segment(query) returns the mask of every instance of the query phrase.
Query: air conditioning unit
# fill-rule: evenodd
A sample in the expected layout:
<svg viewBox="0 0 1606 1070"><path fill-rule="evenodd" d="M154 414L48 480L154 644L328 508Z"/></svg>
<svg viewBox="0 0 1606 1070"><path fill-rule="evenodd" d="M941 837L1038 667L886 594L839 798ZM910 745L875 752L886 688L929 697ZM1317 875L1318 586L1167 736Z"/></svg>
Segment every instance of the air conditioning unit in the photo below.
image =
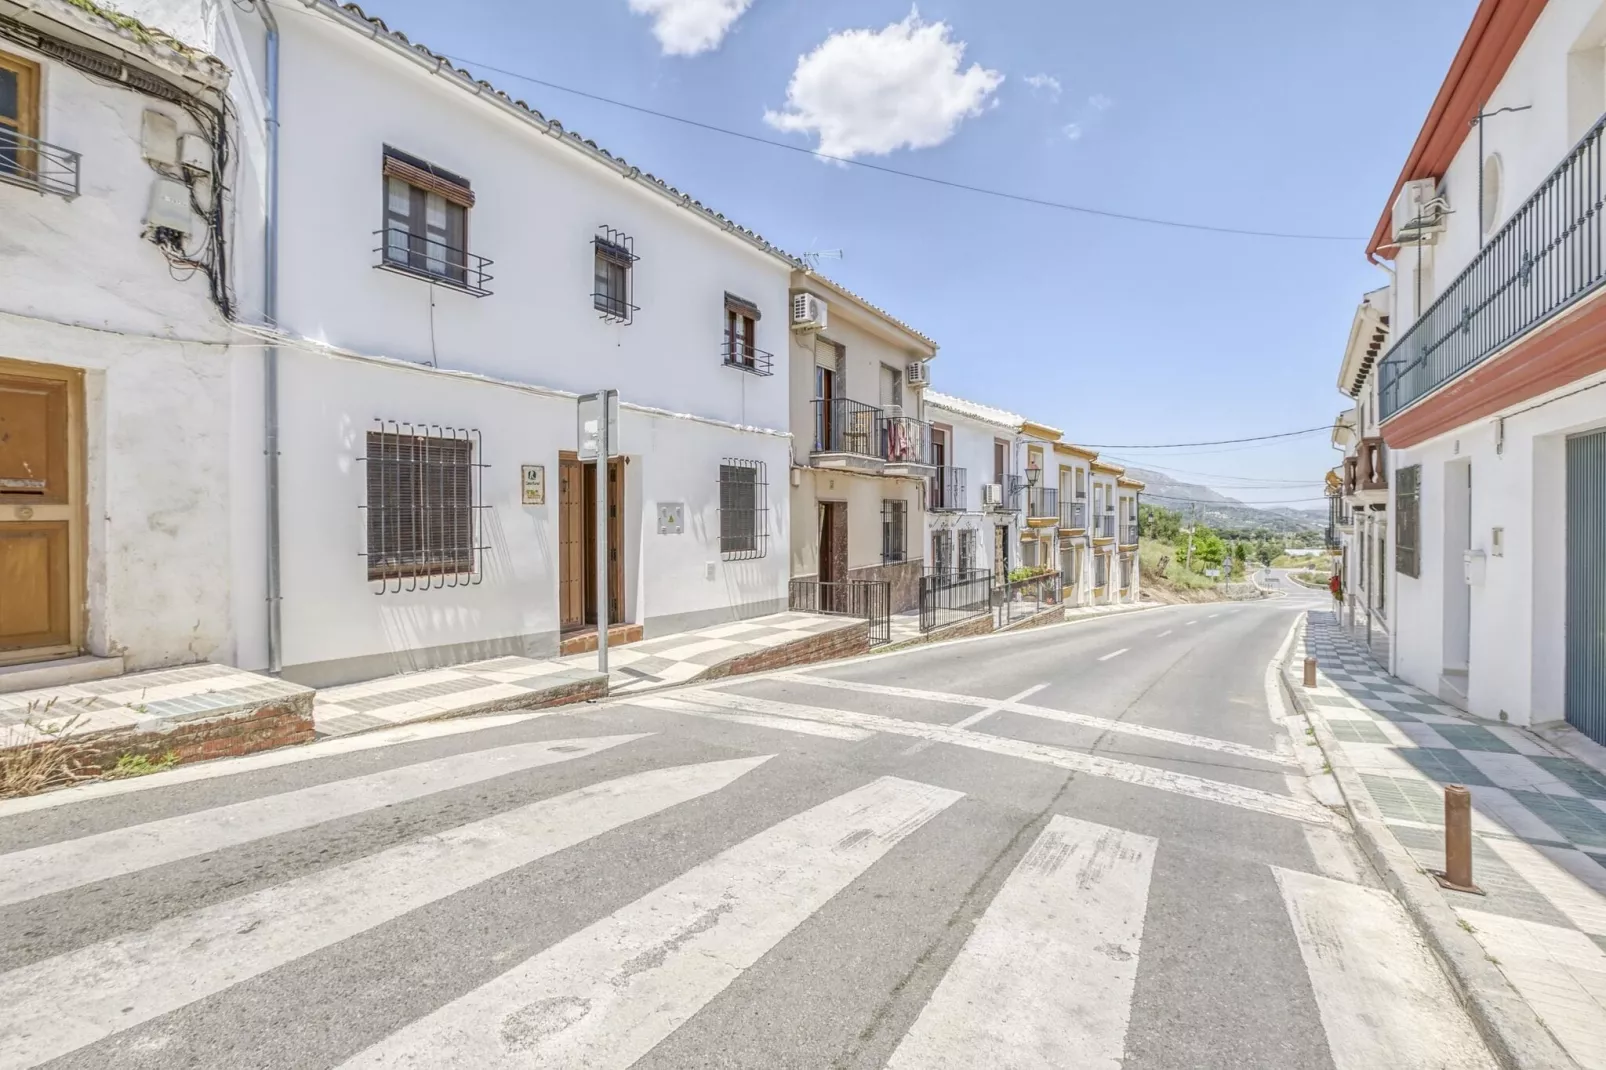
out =
<svg viewBox="0 0 1606 1070"><path fill-rule="evenodd" d="M792 308L791 323L792 329L800 331L819 330L826 328L828 316L826 303L815 295L806 293L799 293L792 296Z"/></svg>
<svg viewBox="0 0 1606 1070"><path fill-rule="evenodd" d="M989 483L982 486L982 500L984 507L1001 507L1003 503L1003 488L1001 483Z"/></svg>
<svg viewBox="0 0 1606 1070"><path fill-rule="evenodd" d="M929 384L929 369L925 361L909 362L906 370L905 381L911 386L924 386Z"/></svg>
<svg viewBox="0 0 1606 1070"><path fill-rule="evenodd" d="M1436 180L1430 178L1409 181L1404 184L1392 207L1392 242L1398 246L1431 245L1445 228L1449 202L1438 192Z"/></svg>
<svg viewBox="0 0 1606 1070"><path fill-rule="evenodd" d="M903 416L903 406L900 404L887 404L882 407L882 414L885 419L901 419Z"/></svg>

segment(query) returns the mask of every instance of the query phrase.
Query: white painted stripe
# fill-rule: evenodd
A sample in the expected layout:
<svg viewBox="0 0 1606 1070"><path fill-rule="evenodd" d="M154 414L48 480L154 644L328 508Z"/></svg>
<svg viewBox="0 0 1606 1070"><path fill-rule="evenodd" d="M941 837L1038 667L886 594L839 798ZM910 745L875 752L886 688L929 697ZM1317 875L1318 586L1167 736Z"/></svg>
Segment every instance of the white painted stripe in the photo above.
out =
<svg viewBox="0 0 1606 1070"><path fill-rule="evenodd" d="M656 770L603 782L411 842L311 875L164 921L151 927L0 974L0 1007L6 1008L7 1029L0 1033L0 1070L33 1066L184 1006L441 899L636 820L721 789L773 756L763 756Z"/></svg>
<svg viewBox="0 0 1606 1070"><path fill-rule="evenodd" d="M1129 648L1122 648L1097 658L1099 662L1107 661L1120 656L1128 651Z"/></svg>
<svg viewBox="0 0 1606 1070"><path fill-rule="evenodd" d="M1173 629L1168 629L1157 634L1157 638L1162 638L1174 633L1173 632Z"/></svg>
<svg viewBox="0 0 1606 1070"><path fill-rule="evenodd" d="M840 740L858 742L873 738L873 733L859 729L764 714L730 712L668 696L648 696L634 701L630 704L714 720Z"/></svg>
<svg viewBox="0 0 1606 1070"><path fill-rule="evenodd" d="M684 697L727 709L809 719L933 741L1050 765L1056 767L1323 826L1333 826L1337 819L1321 805L1230 783L1209 780L1155 767L1133 764L1099 756L931 723L907 721L886 716L787 703L698 689L679 693Z"/></svg>
<svg viewBox="0 0 1606 1070"><path fill-rule="evenodd" d="M1356 884L1362 883L1362 869L1356 853L1347 837L1334 829L1311 826L1304 826L1303 832L1314 861L1322 874L1330 878Z"/></svg>
<svg viewBox="0 0 1606 1070"><path fill-rule="evenodd" d="M998 892L917 1019L887 1063L887 1070L964 1070L1004 1066L1013 1070L1060 1070L1064 1068L1118 1068L1122 1062L1155 850L1156 839L1056 815Z"/></svg>
<svg viewBox="0 0 1606 1070"><path fill-rule="evenodd" d="M987 712L1004 711L1069 724L1185 746L1205 749L1285 766L1298 766L1297 760L1289 755L1267 751L1247 745L1129 722L1058 710L1007 699L1002 706ZM787 680L861 693L884 694L923 701L978 706L990 705L992 700L971 696L890 686L806 677L787 676ZM971 717L954 723L955 728L970 726ZM1048 685L1044 684L1022 693L1029 695Z"/></svg>
<svg viewBox="0 0 1606 1070"><path fill-rule="evenodd" d="M1198 623L1198 619L1185 622L1185 625L1190 626Z"/></svg>
<svg viewBox="0 0 1606 1070"><path fill-rule="evenodd" d="M959 729L968 729L990 716L1044 689L1049 686L1046 682L1029 687L1006 699L990 704L955 723L953 727Z"/></svg>
<svg viewBox="0 0 1606 1070"><path fill-rule="evenodd" d="M599 1070L629 1067L697 1012L768 951L907 836L961 797L962 793L885 776L877 781L795 816L734 847L401 1030L343 1064L344 1068L584 1068Z"/></svg>
<svg viewBox="0 0 1606 1070"><path fill-rule="evenodd" d="M1208 615L1206 619L1216 619L1222 615L1219 613L1214 613Z"/></svg>
<svg viewBox="0 0 1606 1070"><path fill-rule="evenodd" d="M1535 847L1520 841L1485 837L1484 842L1515 869L1520 877L1536 889L1571 922L1586 933L1606 935L1606 870L1580 851L1565 848Z"/></svg>
<svg viewBox="0 0 1606 1070"><path fill-rule="evenodd" d="M312 743L235 758L221 759L177 767L157 775L125 780L97 781L25 798L0 801L0 818L91 800L212 779L394 745L498 728L554 714L554 709L511 714L424 722L384 729L358 735L318 740Z"/></svg>
<svg viewBox="0 0 1606 1070"><path fill-rule="evenodd" d="M543 741L457 755L99 833L0 856L0 906L143 870L524 770L584 757L646 736L637 734Z"/></svg>
<svg viewBox="0 0 1606 1070"><path fill-rule="evenodd" d="M1494 1065L1436 963L1400 904L1388 893L1314 875L1273 867L1315 996L1336 1070L1441 1070L1445 1067L1494 1070Z"/></svg>

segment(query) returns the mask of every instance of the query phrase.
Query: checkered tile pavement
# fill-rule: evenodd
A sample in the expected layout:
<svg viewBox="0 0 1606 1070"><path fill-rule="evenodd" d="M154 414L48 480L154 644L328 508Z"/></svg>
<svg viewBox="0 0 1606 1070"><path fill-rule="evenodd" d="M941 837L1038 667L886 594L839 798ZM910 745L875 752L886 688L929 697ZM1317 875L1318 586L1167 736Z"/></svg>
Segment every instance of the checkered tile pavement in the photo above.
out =
<svg viewBox="0 0 1606 1070"><path fill-rule="evenodd" d="M1445 703L1389 675L1360 642L1352 641L1331 612L1310 612L1306 621L1305 650L1318 661L1318 688L1310 694L1394 835L1422 867L1443 869L1443 784L1460 783L1470 788L1474 810L1473 873L1484 896L1445 891L1447 900L1513 985L1581 1067L1606 1070L1606 774L1570 756L1537 735L1512 726L1476 722Z"/></svg>

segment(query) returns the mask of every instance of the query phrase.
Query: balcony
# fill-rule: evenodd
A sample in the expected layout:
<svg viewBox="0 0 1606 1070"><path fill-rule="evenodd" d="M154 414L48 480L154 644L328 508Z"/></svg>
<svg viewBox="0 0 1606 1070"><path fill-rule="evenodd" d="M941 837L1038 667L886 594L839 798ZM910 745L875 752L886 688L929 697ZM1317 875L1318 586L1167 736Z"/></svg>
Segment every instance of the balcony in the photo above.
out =
<svg viewBox="0 0 1606 1070"><path fill-rule="evenodd" d="M1062 532L1074 530L1080 531L1086 529L1086 519L1087 509L1085 500L1077 499L1062 499L1060 507L1059 524Z"/></svg>
<svg viewBox="0 0 1606 1070"><path fill-rule="evenodd" d="M967 501L966 469L945 466L936 469L929 484L928 503L928 510L932 512L961 512L966 509Z"/></svg>
<svg viewBox="0 0 1606 1070"><path fill-rule="evenodd" d="M376 268L394 273L405 275L478 297L489 296L492 292L486 286L494 278L485 269L494 261L447 245L426 235L411 233L402 227L389 226L373 233L380 238L380 245L374 252L379 258Z"/></svg>
<svg viewBox="0 0 1606 1070"><path fill-rule="evenodd" d="M931 429L929 424L909 417L883 415L880 420L879 436L881 444L881 456L885 463L885 471L890 475L918 476L927 474L932 469Z"/></svg>
<svg viewBox="0 0 1606 1070"><path fill-rule="evenodd" d="M1469 264L1385 355L1379 366L1380 416L1388 419L1467 372L1498 351L1595 291L1606 276L1602 204L1604 116L1580 141Z"/></svg>
<svg viewBox="0 0 1606 1070"><path fill-rule="evenodd" d="M1059 523L1059 500L1057 488L1033 487L1028 485L1025 489L1026 517L1028 525L1034 527L1050 527Z"/></svg>
<svg viewBox="0 0 1606 1070"><path fill-rule="evenodd" d="M80 154L19 133L8 128L0 127L0 181L43 194L55 194L72 201L80 192Z"/></svg>
<svg viewBox="0 0 1606 1070"><path fill-rule="evenodd" d="M1120 525L1120 535L1119 544L1124 547L1136 546L1139 541L1138 525L1132 521Z"/></svg>
<svg viewBox="0 0 1606 1070"><path fill-rule="evenodd" d="M1093 526L1091 530L1092 537L1102 539L1115 539L1116 518L1114 512L1110 511L1100 515L1094 515L1093 520Z"/></svg>
<svg viewBox="0 0 1606 1070"><path fill-rule="evenodd" d="M1344 473L1341 486L1342 494L1349 504L1359 508L1381 506L1387 503L1388 485L1386 466L1387 451L1383 439L1377 436L1369 436L1359 440L1356 453L1344 458Z"/></svg>
<svg viewBox="0 0 1606 1070"><path fill-rule="evenodd" d="M878 408L843 398L813 400L815 430L811 461L816 467L849 469L879 473L884 467L880 429L881 412Z"/></svg>
<svg viewBox="0 0 1606 1070"><path fill-rule="evenodd" d="M760 376L769 376L773 374L773 353L761 350L746 342L732 342L728 340L721 345L722 365Z"/></svg>

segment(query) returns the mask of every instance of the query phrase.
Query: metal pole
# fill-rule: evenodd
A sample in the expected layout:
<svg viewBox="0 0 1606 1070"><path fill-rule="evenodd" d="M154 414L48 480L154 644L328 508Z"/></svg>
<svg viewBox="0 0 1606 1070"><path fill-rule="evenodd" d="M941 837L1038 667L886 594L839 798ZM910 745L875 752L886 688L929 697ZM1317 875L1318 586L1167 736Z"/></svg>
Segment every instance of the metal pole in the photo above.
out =
<svg viewBox="0 0 1606 1070"><path fill-rule="evenodd" d="M279 349L270 343L264 350L264 375L263 418L265 467L264 506L267 670L277 676L283 668L281 539L279 437ZM279 30L268 0L258 0L256 8L266 33L265 56L265 128L267 153L264 196L264 236L263 319L268 328L278 331L278 303L279 75Z"/></svg>
<svg viewBox="0 0 1606 1070"><path fill-rule="evenodd" d="M606 677L608 671L608 635L609 619L608 584L609 572L608 549L608 472L610 457L609 427L610 391L602 389L599 393L596 476L596 529L595 533L597 562L596 579L598 671Z"/></svg>

